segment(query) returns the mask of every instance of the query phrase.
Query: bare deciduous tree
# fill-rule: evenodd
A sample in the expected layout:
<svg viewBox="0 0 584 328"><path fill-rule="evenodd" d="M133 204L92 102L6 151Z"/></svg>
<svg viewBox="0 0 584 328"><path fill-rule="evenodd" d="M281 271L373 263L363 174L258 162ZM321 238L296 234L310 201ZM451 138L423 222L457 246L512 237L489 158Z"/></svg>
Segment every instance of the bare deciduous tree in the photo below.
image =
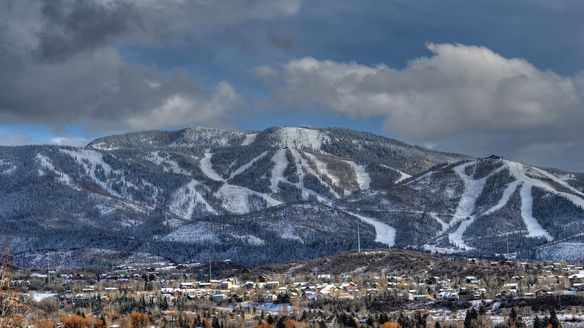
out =
<svg viewBox="0 0 584 328"><path fill-rule="evenodd" d="M0 242L3 250L0 256L0 328L8 328L21 326L26 316L27 311L26 306L22 303L18 292L12 283L13 269L10 258L10 254L6 245L6 243Z"/></svg>

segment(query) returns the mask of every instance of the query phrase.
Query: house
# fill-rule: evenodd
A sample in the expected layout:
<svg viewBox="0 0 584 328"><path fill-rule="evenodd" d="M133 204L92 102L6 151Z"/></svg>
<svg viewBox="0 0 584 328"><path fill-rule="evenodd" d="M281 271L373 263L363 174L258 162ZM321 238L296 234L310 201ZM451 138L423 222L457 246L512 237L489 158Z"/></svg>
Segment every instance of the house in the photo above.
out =
<svg viewBox="0 0 584 328"><path fill-rule="evenodd" d="M181 282L180 284L180 288L183 289L192 289L194 288L194 284L191 282Z"/></svg>
<svg viewBox="0 0 584 328"><path fill-rule="evenodd" d="M218 293L211 296L212 300L214 303L219 303L225 300L228 297L224 294L222 293Z"/></svg>
<svg viewBox="0 0 584 328"><path fill-rule="evenodd" d="M268 303L272 303L277 300L277 296L276 295L269 293L271 294L267 294L264 298L264 302Z"/></svg>
<svg viewBox="0 0 584 328"><path fill-rule="evenodd" d="M512 294L516 294L518 291L519 287L517 283L505 283L502 288L503 290L508 292Z"/></svg>
<svg viewBox="0 0 584 328"><path fill-rule="evenodd" d="M231 280L226 280L220 283L220 288L223 289L228 290L233 288L233 284Z"/></svg>
<svg viewBox="0 0 584 328"><path fill-rule="evenodd" d="M268 289L275 289L279 288L280 283L277 281L269 281L265 283L265 288Z"/></svg>
<svg viewBox="0 0 584 328"><path fill-rule="evenodd" d="M579 289L584 289L582 288L584 285L584 271L582 271L580 272L569 276L570 283L572 287Z"/></svg>
<svg viewBox="0 0 584 328"><path fill-rule="evenodd" d="M270 278L267 274L263 274L263 273L258 276L258 281L261 282L266 282L270 280Z"/></svg>
<svg viewBox="0 0 584 328"><path fill-rule="evenodd" d="M317 276L317 279L321 282L330 282L331 280L331 275L329 274L321 274Z"/></svg>
<svg viewBox="0 0 584 328"><path fill-rule="evenodd" d="M83 293L94 293L95 291L95 286L91 285L87 286L85 286L82 290Z"/></svg>
<svg viewBox="0 0 584 328"><path fill-rule="evenodd" d="M211 283L209 282L200 282L197 284L199 288L206 288L208 289L212 287Z"/></svg>

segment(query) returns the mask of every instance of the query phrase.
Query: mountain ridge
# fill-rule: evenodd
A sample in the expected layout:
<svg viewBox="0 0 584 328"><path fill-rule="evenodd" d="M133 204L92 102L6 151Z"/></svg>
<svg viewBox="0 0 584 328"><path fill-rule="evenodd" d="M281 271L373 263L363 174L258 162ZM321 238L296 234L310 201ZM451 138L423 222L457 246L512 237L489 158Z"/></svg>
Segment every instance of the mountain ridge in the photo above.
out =
<svg viewBox="0 0 584 328"><path fill-rule="evenodd" d="M273 127L259 131L240 131L206 128L189 128L176 131L142 131L97 138L82 148L62 146L31 146L0 148L0 181L5 187L0 192L0 221L4 224L0 231L10 239L13 251L24 257L51 249L96 249L149 253L183 260L213 256L233 258L247 264L258 264L321 256L356 248L355 225L361 225L365 235L363 242L370 247L396 247L448 253L459 252L489 256L505 253L507 244L513 252L525 257L541 256L538 250L547 245L558 245L558 240L580 243L584 234L584 181L581 174L542 169L493 156L477 159L465 155L433 151L370 133L341 128Z"/></svg>

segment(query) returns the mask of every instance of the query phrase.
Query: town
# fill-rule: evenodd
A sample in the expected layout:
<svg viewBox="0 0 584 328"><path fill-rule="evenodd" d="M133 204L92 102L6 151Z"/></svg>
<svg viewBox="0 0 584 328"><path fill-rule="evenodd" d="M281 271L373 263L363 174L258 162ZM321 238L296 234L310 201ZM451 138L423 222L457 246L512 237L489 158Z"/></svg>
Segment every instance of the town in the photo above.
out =
<svg viewBox="0 0 584 328"><path fill-rule="evenodd" d="M141 266L119 265L106 270L16 270L12 272L8 290L17 291L19 308L13 312L22 314L19 325L31 327L254 327L385 327L469 327L551 326L580 327L584 322L584 268L575 263L455 257L445 257L403 250L389 249L347 253L311 261L256 268L243 268L227 260L204 263L172 263L163 261Z"/></svg>

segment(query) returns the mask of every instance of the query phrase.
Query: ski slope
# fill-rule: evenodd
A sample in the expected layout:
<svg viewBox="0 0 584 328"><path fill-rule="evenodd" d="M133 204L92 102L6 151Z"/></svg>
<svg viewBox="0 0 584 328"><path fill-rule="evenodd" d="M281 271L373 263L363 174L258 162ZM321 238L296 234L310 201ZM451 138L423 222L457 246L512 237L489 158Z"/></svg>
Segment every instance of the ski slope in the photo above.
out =
<svg viewBox="0 0 584 328"><path fill-rule="evenodd" d="M383 243L391 247L395 246L396 229L390 226L375 219L367 217L351 212L346 211L346 213L358 218L367 224L371 225L375 228L376 236L375 241L378 242Z"/></svg>

